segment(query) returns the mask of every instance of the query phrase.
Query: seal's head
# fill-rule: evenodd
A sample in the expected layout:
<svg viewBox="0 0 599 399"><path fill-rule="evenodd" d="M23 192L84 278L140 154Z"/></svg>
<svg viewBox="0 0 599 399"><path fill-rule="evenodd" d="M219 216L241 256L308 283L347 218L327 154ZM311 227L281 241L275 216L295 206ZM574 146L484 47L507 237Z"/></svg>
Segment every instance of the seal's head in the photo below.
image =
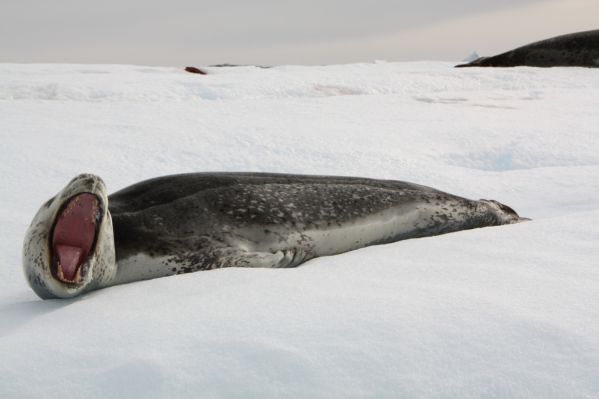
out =
<svg viewBox="0 0 599 399"><path fill-rule="evenodd" d="M486 211L493 215L499 225L508 224L512 224L531 220L531 219L519 216L512 208L497 201L491 200L482 199L479 201L486 209Z"/></svg>
<svg viewBox="0 0 599 399"><path fill-rule="evenodd" d="M115 254L112 223L108 207L108 199L105 186L100 177L90 174L81 174L73 179L66 187L42 206L35 216L26 234L23 249L23 267L27 280L34 291L43 299L72 297L89 290L105 285L112 279L116 272Z"/></svg>

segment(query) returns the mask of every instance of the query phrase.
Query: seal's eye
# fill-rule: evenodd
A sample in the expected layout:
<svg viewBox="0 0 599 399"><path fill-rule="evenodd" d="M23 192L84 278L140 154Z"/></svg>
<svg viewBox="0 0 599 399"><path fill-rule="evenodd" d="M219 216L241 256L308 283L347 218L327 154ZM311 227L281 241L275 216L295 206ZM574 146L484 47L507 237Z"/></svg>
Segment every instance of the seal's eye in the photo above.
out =
<svg viewBox="0 0 599 399"><path fill-rule="evenodd" d="M65 283L80 283L87 271L82 267L89 257L95 243L97 231L101 216L99 201L95 195L88 193L82 193L68 200L56 218L52 236L51 244L53 259L53 266L52 271L55 278Z"/></svg>
<svg viewBox="0 0 599 399"><path fill-rule="evenodd" d="M51 198L47 201L45 202L43 206L46 208L49 208L56 197L53 197Z"/></svg>

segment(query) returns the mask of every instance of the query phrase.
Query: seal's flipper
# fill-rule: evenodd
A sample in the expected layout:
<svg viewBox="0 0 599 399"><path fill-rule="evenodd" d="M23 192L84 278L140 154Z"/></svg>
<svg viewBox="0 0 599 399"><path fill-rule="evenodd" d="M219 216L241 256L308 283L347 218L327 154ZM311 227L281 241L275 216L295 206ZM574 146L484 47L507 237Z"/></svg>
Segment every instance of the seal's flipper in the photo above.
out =
<svg viewBox="0 0 599 399"><path fill-rule="evenodd" d="M216 251L218 259L217 263L222 267L245 267L268 268L288 268L295 267L307 260L304 250L296 249L281 250L274 252L248 251L240 248L228 247Z"/></svg>

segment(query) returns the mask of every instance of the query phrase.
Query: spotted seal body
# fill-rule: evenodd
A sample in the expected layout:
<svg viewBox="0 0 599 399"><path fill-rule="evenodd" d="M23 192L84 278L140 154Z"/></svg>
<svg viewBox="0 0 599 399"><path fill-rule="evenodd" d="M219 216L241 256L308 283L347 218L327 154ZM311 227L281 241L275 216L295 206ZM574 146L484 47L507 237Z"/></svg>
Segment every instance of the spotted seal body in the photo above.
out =
<svg viewBox="0 0 599 399"><path fill-rule="evenodd" d="M458 65L455 67L512 67L519 66L542 67L574 66L583 67L599 67L599 30L594 30L563 35L532 43L501 54L489 57L481 57L467 64Z"/></svg>
<svg viewBox="0 0 599 399"><path fill-rule="evenodd" d="M161 177L141 182L108 196L103 182L99 177L87 174L76 177L58 194L43 205L35 217L25 237L23 257L24 271L31 286L41 298L65 298L106 286L182 273L226 267L293 267L315 257L337 254L366 246L481 227L513 223L522 220L512 209L495 201L474 201L408 182L346 177L312 176L252 173L195 173Z"/></svg>

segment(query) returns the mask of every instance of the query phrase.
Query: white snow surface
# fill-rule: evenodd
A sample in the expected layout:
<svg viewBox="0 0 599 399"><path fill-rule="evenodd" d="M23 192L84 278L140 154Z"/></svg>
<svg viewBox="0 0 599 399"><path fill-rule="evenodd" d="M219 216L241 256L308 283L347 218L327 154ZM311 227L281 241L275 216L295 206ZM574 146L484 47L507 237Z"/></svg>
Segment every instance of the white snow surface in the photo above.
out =
<svg viewBox="0 0 599 399"><path fill-rule="evenodd" d="M599 71L577 68L455 69L443 62L381 63L324 66L205 68L209 75L193 75L176 68L112 65L0 64L1 205L0 218L0 398L6 398L454 398L599 398ZM336 256L314 259L297 268L280 270L230 268L164 278L103 289L72 300L39 300L27 284L20 269L23 234L38 207L81 171L101 175L111 192L153 176L196 171L256 171L360 176L411 181L467 197L497 199L534 221L371 247Z"/></svg>

